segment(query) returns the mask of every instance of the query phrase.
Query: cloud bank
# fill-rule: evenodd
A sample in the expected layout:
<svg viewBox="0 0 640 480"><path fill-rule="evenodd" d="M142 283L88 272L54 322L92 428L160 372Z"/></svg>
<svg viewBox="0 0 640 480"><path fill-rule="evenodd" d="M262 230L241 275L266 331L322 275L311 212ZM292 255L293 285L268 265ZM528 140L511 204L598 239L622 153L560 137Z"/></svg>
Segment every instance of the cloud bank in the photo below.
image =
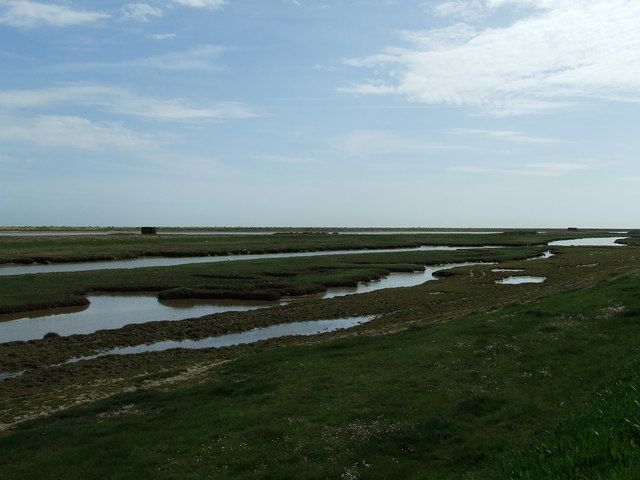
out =
<svg viewBox="0 0 640 480"><path fill-rule="evenodd" d="M450 1L438 4L435 8L440 15L465 20L447 27L425 31L402 32L402 38L408 46L392 46L366 57L347 60L347 64L374 72L369 80L349 85L341 90L364 95L394 94L424 104L464 106L486 115L501 116L535 114L580 106L590 102L613 101L638 102L640 96L640 2L627 0L479 0L475 1ZM478 26L473 20L495 13L499 9L516 9L521 18L511 24L501 27Z"/></svg>
<svg viewBox="0 0 640 480"><path fill-rule="evenodd" d="M107 13L100 11L77 10L64 5L52 4L48 4L26 0L0 0L0 24L23 28L30 28L45 25L59 27L63 27L86 24L90 24L109 17Z"/></svg>

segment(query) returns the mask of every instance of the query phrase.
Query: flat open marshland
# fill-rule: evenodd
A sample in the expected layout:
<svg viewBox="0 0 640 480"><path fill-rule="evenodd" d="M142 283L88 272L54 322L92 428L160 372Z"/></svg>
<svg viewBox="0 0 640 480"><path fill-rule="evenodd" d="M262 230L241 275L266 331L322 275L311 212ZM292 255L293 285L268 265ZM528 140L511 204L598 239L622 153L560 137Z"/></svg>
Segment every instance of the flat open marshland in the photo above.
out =
<svg viewBox="0 0 640 480"><path fill-rule="evenodd" d="M251 479L510 479L593 478L634 479L640 462L640 380L636 374L640 357L640 238L635 232L583 231L386 232L343 234L286 231L278 234L256 231L214 235L191 232L145 237L121 229L114 234L0 236L0 473L8 479L246 478ZM125 268L97 268L103 261L181 259L181 264L135 264ZM28 269L49 266L49 274ZM64 265L80 266L74 271L64 271Z"/></svg>

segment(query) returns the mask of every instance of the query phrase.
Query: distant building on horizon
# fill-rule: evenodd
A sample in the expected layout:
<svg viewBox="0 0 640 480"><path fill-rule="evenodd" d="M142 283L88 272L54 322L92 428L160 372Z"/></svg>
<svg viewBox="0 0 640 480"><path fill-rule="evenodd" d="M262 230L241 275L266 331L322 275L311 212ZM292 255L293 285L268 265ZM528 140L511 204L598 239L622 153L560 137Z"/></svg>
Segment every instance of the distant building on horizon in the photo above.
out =
<svg viewBox="0 0 640 480"><path fill-rule="evenodd" d="M157 233L157 228L155 227L141 227L141 234L144 235L156 235Z"/></svg>

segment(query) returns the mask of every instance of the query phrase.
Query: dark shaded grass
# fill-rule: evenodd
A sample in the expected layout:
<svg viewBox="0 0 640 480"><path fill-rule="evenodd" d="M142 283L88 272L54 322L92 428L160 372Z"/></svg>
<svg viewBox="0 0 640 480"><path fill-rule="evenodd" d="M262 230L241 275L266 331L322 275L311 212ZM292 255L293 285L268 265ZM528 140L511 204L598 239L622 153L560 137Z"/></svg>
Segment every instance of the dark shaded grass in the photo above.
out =
<svg viewBox="0 0 640 480"><path fill-rule="evenodd" d="M506 479L521 480L569 480L586 479L636 480L640 471L640 378L634 373L630 377L624 378L597 393L578 409L577 413L562 421L548 432L539 436L529 448L510 455L497 466L478 475L477 479L492 480ZM637 360L625 369L630 373L638 370Z"/></svg>

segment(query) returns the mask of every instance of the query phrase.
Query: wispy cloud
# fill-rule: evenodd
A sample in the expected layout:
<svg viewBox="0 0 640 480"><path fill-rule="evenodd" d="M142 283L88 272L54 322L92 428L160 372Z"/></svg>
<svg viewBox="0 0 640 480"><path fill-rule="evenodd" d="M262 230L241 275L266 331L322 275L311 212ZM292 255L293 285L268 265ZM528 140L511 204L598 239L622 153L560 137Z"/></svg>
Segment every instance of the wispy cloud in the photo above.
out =
<svg viewBox="0 0 640 480"><path fill-rule="evenodd" d="M501 174L523 176L537 176L554 177L567 175L577 173L589 168L589 164L577 163L560 163L551 162L547 163L529 163L515 168L498 166L456 166L449 168L450 171L473 174Z"/></svg>
<svg viewBox="0 0 640 480"><path fill-rule="evenodd" d="M466 150L471 148L463 145L451 145L433 142L427 140L405 137L394 132L374 130L361 130L348 133L335 141L335 149L338 154L354 157L368 157L380 155L407 154L416 154L439 150Z"/></svg>
<svg viewBox="0 0 640 480"><path fill-rule="evenodd" d="M175 52L130 61L125 63L131 66L135 66L164 69L177 70L199 69L202 70L217 70L221 68L216 64L217 58L227 49L217 45L200 45L185 51Z"/></svg>
<svg viewBox="0 0 640 480"><path fill-rule="evenodd" d="M227 4L227 0L174 0L174 4L175 3L182 6L194 8L215 9L220 9Z"/></svg>
<svg viewBox="0 0 640 480"><path fill-rule="evenodd" d="M376 67L372 79L345 87L343 90L360 94L397 94L416 102L466 106L486 114L499 116L538 113L573 107L588 101L640 101L640 8L640 3L626 0L486 0L475 2L440 2L441 14L455 15L458 8L476 9L483 14L502 7L521 8L521 19L506 27L482 27L459 24L446 28L426 31L403 32L404 47L390 47L373 55L348 61L351 65L367 68Z"/></svg>
<svg viewBox="0 0 640 480"><path fill-rule="evenodd" d="M257 111L245 103L233 102L205 103L194 105L181 99L160 99L139 95L123 88L105 85L72 85L34 90L18 90L0 91L0 109L8 110L37 109L67 105L75 105L94 108L120 114L149 118L155 120L166 121L222 120L252 118L260 115Z"/></svg>
<svg viewBox="0 0 640 480"><path fill-rule="evenodd" d="M47 115L40 115L33 117L10 117L0 116L0 121L4 125L0 129L0 142L18 143L51 147L67 147L81 149L93 150L105 147L123 149L145 149L158 144L158 139L132 131L118 123L110 122L93 122L86 118L75 116Z"/></svg>
<svg viewBox="0 0 640 480"><path fill-rule="evenodd" d="M170 52L163 54L114 62L90 62L66 64L61 64L48 67L49 70L58 71L65 71L75 69L99 69L122 68L146 68L170 70L221 70L222 68L218 63L218 59L222 53L226 51L226 48L218 45L205 44L196 46L186 50ZM154 35L151 37L157 40L162 40L171 38L175 38L175 34Z"/></svg>
<svg viewBox="0 0 640 480"><path fill-rule="evenodd" d="M449 0L435 5L429 4L429 8L438 16L460 18L466 20L475 20L483 16L487 8L485 0Z"/></svg>
<svg viewBox="0 0 640 480"><path fill-rule="evenodd" d="M545 8L555 1L553 0L454 0L447 0L437 3L428 2L428 8L438 16L467 21L477 21L482 19L496 10L507 7L519 9L526 9Z"/></svg>
<svg viewBox="0 0 640 480"><path fill-rule="evenodd" d="M306 166L318 163L318 159L316 158L306 156L286 155L280 155L266 154L264 155L258 155L253 157L253 159L263 162L278 164L297 166L301 165Z"/></svg>
<svg viewBox="0 0 640 480"><path fill-rule="evenodd" d="M520 131L510 130L475 129L467 128L457 128L449 130L449 133L458 136L472 136L492 140L513 142L517 143L540 144L562 143L566 143L565 141L548 137L532 136Z"/></svg>
<svg viewBox="0 0 640 480"><path fill-rule="evenodd" d="M0 24L23 28L31 28L43 25L47 25L59 27L63 27L93 23L109 17L107 13L100 11L79 10L63 5L43 3L27 0L0 0Z"/></svg>
<svg viewBox="0 0 640 480"><path fill-rule="evenodd" d="M167 33L161 34L155 33L157 34L152 34L151 33L150 38L160 41L165 40L170 40L175 39L177 35L174 33Z"/></svg>
<svg viewBox="0 0 640 480"><path fill-rule="evenodd" d="M161 9L145 3L131 3L125 5L122 9L122 14L125 19L141 22L147 22L153 18L161 17L163 13Z"/></svg>

